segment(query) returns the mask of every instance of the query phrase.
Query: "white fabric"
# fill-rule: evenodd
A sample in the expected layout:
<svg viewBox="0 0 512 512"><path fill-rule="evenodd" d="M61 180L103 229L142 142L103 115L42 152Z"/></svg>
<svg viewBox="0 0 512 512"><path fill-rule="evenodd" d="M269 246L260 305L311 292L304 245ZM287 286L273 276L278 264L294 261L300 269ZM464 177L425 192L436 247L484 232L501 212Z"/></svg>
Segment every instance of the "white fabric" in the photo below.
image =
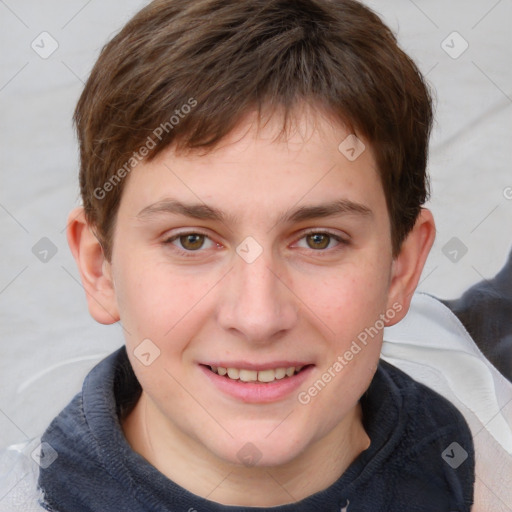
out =
<svg viewBox="0 0 512 512"><path fill-rule="evenodd" d="M425 384L451 401L463 414L473 433L476 455L476 479L474 512L512 512L512 384L500 374L481 352L458 319L445 305L429 295L418 293L413 298L410 310L405 319L395 326L385 329L382 357L408 374L416 380Z"/></svg>
<svg viewBox="0 0 512 512"><path fill-rule="evenodd" d="M39 466L31 454L40 452L40 439L35 439L21 444L13 445L0 453L0 512L40 512L45 509L39 504L43 502L43 493L37 489L37 484L39 473Z"/></svg>

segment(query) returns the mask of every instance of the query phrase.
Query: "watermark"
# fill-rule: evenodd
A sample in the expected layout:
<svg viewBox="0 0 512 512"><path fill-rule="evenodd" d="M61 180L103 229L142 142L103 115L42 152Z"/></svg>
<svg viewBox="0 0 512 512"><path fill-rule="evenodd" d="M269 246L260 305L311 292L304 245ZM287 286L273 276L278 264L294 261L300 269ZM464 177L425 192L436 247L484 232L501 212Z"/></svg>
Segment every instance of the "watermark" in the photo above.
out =
<svg viewBox="0 0 512 512"><path fill-rule="evenodd" d="M505 199L510 200L512 200L512 186L507 186L503 191L503 195Z"/></svg>
<svg viewBox="0 0 512 512"><path fill-rule="evenodd" d="M250 467L255 466L259 462L262 457L262 453L253 443L247 442L237 453L237 457L241 463L245 466Z"/></svg>
<svg viewBox="0 0 512 512"><path fill-rule="evenodd" d="M441 43L441 48L446 52L448 56L455 60L459 58L468 48L469 44L465 38L457 31L452 31Z"/></svg>
<svg viewBox="0 0 512 512"><path fill-rule="evenodd" d="M445 462L449 465L454 469L456 469L465 462L468 457L468 453L458 442L453 442L442 452L441 456Z"/></svg>
<svg viewBox="0 0 512 512"><path fill-rule="evenodd" d="M107 194L111 191L132 171L134 167L146 157L157 145L163 138L165 132L167 134L174 129L174 127L180 123L180 120L187 116L198 103L192 96L187 102L180 107L180 109L175 109L174 114L166 121L153 130L152 135L148 136L144 144L138 150L133 152L131 157L126 161L124 165L120 168L104 183L102 187L98 187L94 190L93 194L96 199L101 200L105 198Z"/></svg>
<svg viewBox="0 0 512 512"><path fill-rule="evenodd" d="M58 453L50 444L46 442L42 442L33 450L31 454L31 458L43 469L47 469L58 457Z"/></svg>
<svg viewBox="0 0 512 512"><path fill-rule="evenodd" d="M43 263L47 263L57 254L58 250L57 246L47 237L42 237L32 248L32 253Z"/></svg>
<svg viewBox="0 0 512 512"><path fill-rule="evenodd" d="M348 160L352 162L356 160L366 149L365 145L362 140L355 135L354 134L350 134L339 144L338 149Z"/></svg>
<svg viewBox="0 0 512 512"><path fill-rule="evenodd" d="M263 249L259 243L252 237L248 236L237 246L236 250L237 254L249 264L253 263L262 253Z"/></svg>
<svg viewBox="0 0 512 512"><path fill-rule="evenodd" d="M366 328L358 334L357 339L353 340L348 350L345 351L343 355L339 355L336 360L306 391L301 391L298 395L298 400L302 405L306 405L324 389L354 358L358 354L362 351L363 348L385 328L387 322L394 319L397 314L402 311L403 307L401 303L394 303L385 313L381 314L372 326Z"/></svg>
<svg viewBox="0 0 512 512"><path fill-rule="evenodd" d="M468 253L468 248L460 239L456 237L452 237L441 249L442 253L453 263L457 263Z"/></svg>
<svg viewBox="0 0 512 512"><path fill-rule="evenodd" d="M146 338L135 348L134 353L135 357L145 366L149 366L160 356L161 352L158 346L150 339Z"/></svg>
<svg viewBox="0 0 512 512"><path fill-rule="evenodd" d="M31 43L31 48L43 59L47 59L58 49L59 45L58 41L49 33L43 30Z"/></svg>

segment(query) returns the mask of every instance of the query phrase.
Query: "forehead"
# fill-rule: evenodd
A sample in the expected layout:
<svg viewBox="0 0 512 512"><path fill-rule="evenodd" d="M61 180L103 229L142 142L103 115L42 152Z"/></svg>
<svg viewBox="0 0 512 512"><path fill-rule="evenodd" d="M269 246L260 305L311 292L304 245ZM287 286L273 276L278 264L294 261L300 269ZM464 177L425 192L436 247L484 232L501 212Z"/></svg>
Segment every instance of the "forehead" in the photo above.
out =
<svg viewBox="0 0 512 512"><path fill-rule="evenodd" d="M317 205L344 200L380 214L382 209L386 210L384 195L371 146L365 141L357 138L344 126L334 121L319 111L309 108L296 112L286 132L282 132L283 120L277 115L268 118L265 123L259 122L256 113L249 113L240 124L213 149L206 151L201 149L177 153L172 146L165 149L152 161L139 163L130 175L122 197L120 211L128 208L131 215L160 202L177 199L210 206L221 212L225 210L238 218L244 214L267 213L276 219L294 206Z"/></svg>

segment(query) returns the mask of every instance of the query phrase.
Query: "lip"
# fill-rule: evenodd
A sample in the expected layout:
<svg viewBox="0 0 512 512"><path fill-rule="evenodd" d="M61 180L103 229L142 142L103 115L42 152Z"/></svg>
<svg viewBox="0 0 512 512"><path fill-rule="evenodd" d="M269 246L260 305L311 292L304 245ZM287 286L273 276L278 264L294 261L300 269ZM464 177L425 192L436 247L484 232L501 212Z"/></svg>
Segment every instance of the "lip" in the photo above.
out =
<svg viewBox="0 0 512 512"><path fill-rule="evenodd" d="M246 403L270 403L285 399L300 387L307 378L315 366L311 364L307 365L298 373L290 377L268 383L250 382L246 383L238 380L233 380L215 373L209 369L208 365L200 364L199 368L214 386L222 392L236 399ZM229 367L240 368L252 370L262 370L281 367L300 366L300 364L284 363L280 366L276 366L275 361L270 365L256 365L252 364L231 362ZM216 365L212 363L211 366L223 366L220 363ZM281 361L276 364L281 365Z"/></svg>
<svg viewBox="0 0 512 512"><path fill-rule="evenodd" d="M261 364L256 364L248 362L243 361L219 362L215 362L201 363L202 365L207 366L211 366L229 368L233 368L250 370L255 371L260 371L271 369L295 367L302 367L307 366L312 364L307 362L291 361L283 361L272 361L271 363Z"/></svg>

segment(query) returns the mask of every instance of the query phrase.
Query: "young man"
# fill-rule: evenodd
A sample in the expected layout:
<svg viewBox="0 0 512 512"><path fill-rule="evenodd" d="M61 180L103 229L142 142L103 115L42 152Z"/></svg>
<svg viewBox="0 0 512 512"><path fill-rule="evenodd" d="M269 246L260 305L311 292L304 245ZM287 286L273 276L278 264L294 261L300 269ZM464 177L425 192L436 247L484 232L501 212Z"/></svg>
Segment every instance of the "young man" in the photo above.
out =
<svg viewBox="0 0 512 512"><path fill-rule="evenodd" d="M431 213L422 207L428 195L425 167L432 114L429 93L415 65L397 46L394 36L371 11L355 1L298 0L157 0L137 14L104 49L86 85L75 114L81 153L80 187L84 206L71 213L67 237L85 286L91 315L100 323L121 322L127 345L97 366L86 379L83 390L52 423L42 438L42 459L54 453L50 464L42 464L39 481L47 511L247 510L253 508L288 511L469 511L473 500L474 456L471 434L461 414L448 401L380 359L383 330L404 318L436 232Z"/></svg>

